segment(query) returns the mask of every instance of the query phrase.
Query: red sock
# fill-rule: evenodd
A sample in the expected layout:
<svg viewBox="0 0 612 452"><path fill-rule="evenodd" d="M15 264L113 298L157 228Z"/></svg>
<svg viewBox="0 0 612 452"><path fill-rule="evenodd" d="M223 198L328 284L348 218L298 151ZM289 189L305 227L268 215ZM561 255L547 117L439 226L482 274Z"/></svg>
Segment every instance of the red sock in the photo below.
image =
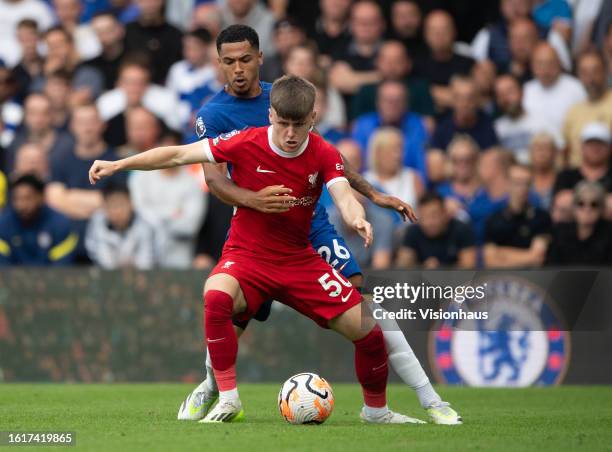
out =
<svg viewBox="0 0 612 452"><path fill-rule="evenodd" d="M233 300L229 294L216 290L208 290L204 297L205 329L207 346L218 387L221 392L236 388L236 379L235 368L238 346L237 338L232 324Z"/></svg>
<svg viewBox="0 0 612 452"><path fill-rule="evenodd" d="M353 342L355 346L355 365L357 377L362 387L365 404L370 407L377 408L386 406L386 388L388 373L387 357L382 330L377 324L365 337Z"/></svg>

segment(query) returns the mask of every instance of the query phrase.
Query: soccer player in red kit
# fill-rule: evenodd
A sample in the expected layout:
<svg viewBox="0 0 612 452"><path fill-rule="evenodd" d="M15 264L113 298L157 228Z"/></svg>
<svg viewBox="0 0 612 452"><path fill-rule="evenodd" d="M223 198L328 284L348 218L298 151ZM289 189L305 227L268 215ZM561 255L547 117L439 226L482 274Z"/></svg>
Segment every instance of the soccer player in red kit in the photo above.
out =
<svg viewBox="0 0 612 452"><path fill-rule="evenodd" d="M204 292L206 340L219 390L219 401L201 422L228 422L238 420L244 415L237 388L235 368L238 344L231 317L238 316L247 319L255 313L263 302L273 298L295 309L324 327L333 329L354 343L356 373L363 390L364 404L361 414L362 419L371 423L413 423L418 421L390 410L386 405L387 357L382 332L373 319L367 306L362 309L362 298L352 285L319 256L310 244L308 235L315 204L325 183L345 222L363 237L367 247L372 241L372 230L361 204L356 200L344 175L344 167L339 153L319 136L309 132L314 122L314 86L299 77L285 76L275 81L270 96L270 127L249 129L186 145L161 147L115 162L95 161L88 174L92 183L123 170L151 170L202 162L218 163L225 162L232 164L232 179L239 186L256 191L273 184L284 185L292 190L291 208L283 213L270 214L239 207L234 217L221 259L206 282Z"/></svg>

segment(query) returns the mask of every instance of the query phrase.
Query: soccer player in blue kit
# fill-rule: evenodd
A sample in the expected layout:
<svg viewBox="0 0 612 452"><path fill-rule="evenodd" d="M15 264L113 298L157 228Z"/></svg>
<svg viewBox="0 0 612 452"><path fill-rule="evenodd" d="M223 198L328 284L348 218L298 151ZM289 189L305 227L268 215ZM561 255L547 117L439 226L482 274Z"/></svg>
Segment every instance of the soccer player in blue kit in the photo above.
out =
<svg viewBox="0 0 612 452"><path fill-rule="evenodd" d="M225 74L227 85L201 108L196 117L196 133L199 139L205 138L228 139L235 130L269 125L270 91L272 85L259 80L259 68L263 61L257 33L250 27L243 25L230 25L219 34L216 41L220 68ZM389 362L400 378L415 391L420 403L434 423L450 425L462 423L461 417L436 392L403 334L395 321L384 320L383 331ZM278 213L288 211L288 202L295 200L284 186L270 186L256 192L241 188L234 184L222 169L210 164L204 164L205 177L211 192L224 202L234 206L246 207L267 213ZM313 248L342 273L356 287L360 289L363 282L361 270L353 258L344 240L330 223L325 208L318 204L315 210L311 226L310 238ZM202 420L219 396L209 356L206 357L206 379L193 390L179 408L178 420ZM410 206L397 198L378 192L358 173L347 167L345 161L345 174L352 187L379 206L396 210L407 220L416 221L416 217ZM271 299L253 316L261 322L269 318ZM238 338L244 331L248 322L233 321ZM269 171L258 167L257 172Z"/></svg>

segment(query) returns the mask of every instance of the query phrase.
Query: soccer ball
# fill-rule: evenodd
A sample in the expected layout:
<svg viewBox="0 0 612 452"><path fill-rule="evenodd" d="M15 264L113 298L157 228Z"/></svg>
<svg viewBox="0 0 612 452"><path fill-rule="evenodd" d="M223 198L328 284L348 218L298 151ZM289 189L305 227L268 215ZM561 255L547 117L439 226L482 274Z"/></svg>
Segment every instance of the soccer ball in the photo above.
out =
<svg viewBox="0 0 612 452"><path fill-rule="evenodd" d="M331 386L326 380L314 373L307 372L294 375L287 380L282 386L278 396L278 404L280 413L286 421L292 424L321 424L330 416L333 410L334 402L334 398Z"/></svg>

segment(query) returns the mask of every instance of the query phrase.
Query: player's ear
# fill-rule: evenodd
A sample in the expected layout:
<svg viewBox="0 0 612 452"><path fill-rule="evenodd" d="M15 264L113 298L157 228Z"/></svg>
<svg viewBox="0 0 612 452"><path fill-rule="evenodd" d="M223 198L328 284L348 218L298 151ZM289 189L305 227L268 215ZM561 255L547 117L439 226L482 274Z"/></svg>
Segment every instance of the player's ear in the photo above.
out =
<svg viewBox="0 0 612 452"><path fill-rule="evenodd" d="M263 52L260 50L258 53L258 62L260 66L263 64Z"/></svg>

